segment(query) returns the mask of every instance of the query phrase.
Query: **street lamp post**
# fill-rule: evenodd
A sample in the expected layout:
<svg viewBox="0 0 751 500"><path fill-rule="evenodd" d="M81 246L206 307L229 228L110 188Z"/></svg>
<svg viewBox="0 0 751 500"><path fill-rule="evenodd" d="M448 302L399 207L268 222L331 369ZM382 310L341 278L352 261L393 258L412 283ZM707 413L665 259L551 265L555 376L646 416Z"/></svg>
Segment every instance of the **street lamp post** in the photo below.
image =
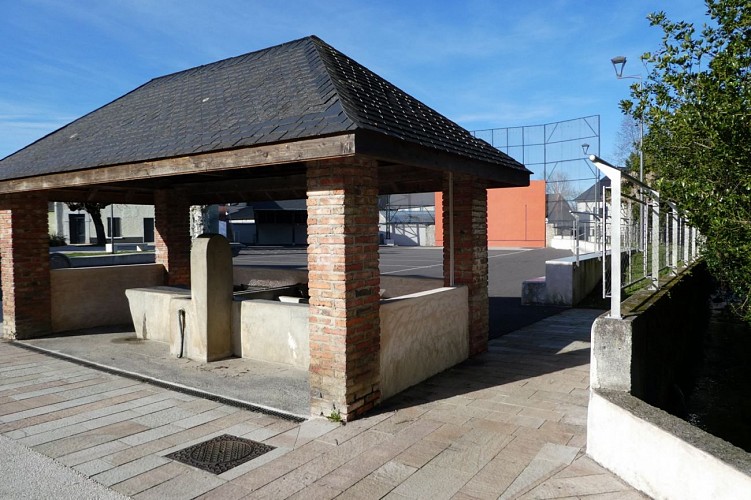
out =
<svg viewBox="0 0 751 500"><path fill-rule="evenodd" d="M617 56L610 59L618 79L635 79L639 81L639 89L641 92L643 81L641 75L630 75L624 76L623 73L627 59L625 56ZM640 190L638 198L640 201L640 233L643 251L646 252L647 248L647 229L645 204ZM644 119L642 114L639 121L639 180L643 185L644 179L644 164L643 149L644 127ZM644 275L646 275L646 258L643 259Z"/></svg>
<svg viewBox="0 0 751 500"><path fill-rule="evenodd" d="M627 59L625 56L616 56L611 59L616 75L618 79L635 79L639 80L639 89L642 89L642 75L632 75L624 76L623 73ZM644 182L643 175L643 134L644 124L643 115L640 118L640 130L639 153L640 163L639 178L640 182Z"/></svg>

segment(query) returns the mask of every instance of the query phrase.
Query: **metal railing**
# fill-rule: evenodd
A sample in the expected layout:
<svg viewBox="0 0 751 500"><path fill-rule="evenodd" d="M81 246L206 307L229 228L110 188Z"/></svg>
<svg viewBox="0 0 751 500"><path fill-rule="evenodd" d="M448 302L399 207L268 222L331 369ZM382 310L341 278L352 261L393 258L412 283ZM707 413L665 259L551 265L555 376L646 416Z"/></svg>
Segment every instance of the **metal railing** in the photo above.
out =
<svg viewBox="0 0 751 500"><path fill-rule="evenodd" d="M611 317L621 318L621 301L637 290L646 287L654 291L660 288L660 277L669 274L676 275L679 269L688 265L697 259L699 247L697 241L699 236L695 228L690 227L674 204L661 198L660 193L649 186L596 156L591 154L590 161L611 180L611 186L603 189L604 216L601 221L603 276L603 297L611 299Z"/></svg>

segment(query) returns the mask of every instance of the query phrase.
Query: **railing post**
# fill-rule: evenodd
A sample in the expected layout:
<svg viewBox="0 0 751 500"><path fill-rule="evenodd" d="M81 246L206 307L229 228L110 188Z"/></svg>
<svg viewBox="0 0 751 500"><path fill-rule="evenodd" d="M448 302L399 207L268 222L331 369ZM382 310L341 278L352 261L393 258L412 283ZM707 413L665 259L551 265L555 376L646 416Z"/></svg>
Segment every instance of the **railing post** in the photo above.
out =
<svg viewBox="0 0 751 500"><path fill-rule="evenodd" d="M660 214L659 207L659 198L655 198L652 203L652 237L651 260L651 270L652 290L658 289L659 285L659 250L660 246L659 229L660 222L659 218Z"/></svg>
<svg viewBox="0 0 751 500"><path fill-rule="evenodd" d="M684 235L683 248L683 255L684 265L688 266L690 262L690 239L691 241L690 232L691 228L688 224L686 219L683 219L683 231Z"/></svg>
<svg viewBox="0 0 751 500"><path fill-rule="evenodd" d="M677 275L678 269L678 252L679 222L679 218L677 208L676 206L671 204L672 222L672 231L671 254L671 261L670 263L673 276Z"/></svg>
<svg viewBox="0 0 751 500"><path fill-rule="evenodd" d="M611 225L611 307L610 317L618 319L621 319L621 255L622 249L621 232L622 220L621 199L621 171L594 155L590 155L590 161L611 180L611 201L610 205Z"/></svg>
<svg viewBox="0 0 751 500"><path fill-rule="evenodd" d="M697 232L696 228L692 227L691 230L692 237L691 240L692 240L691 244L692 246L691 259L692 263L696 258L697 252Z"/></svg>

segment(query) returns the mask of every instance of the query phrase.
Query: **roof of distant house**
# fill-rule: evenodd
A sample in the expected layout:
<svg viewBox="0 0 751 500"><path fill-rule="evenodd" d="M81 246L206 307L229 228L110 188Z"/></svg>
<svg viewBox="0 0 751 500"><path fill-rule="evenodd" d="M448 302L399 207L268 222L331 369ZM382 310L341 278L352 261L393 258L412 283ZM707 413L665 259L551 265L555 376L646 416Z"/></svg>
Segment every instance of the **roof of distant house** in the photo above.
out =
<svg viewBox="0 0 751 500"><path fill-rule="evenodd" d="M593 184L586 190L579 195L575 199L576 202L594 202L599 198L597 194L597 190L606 187L610 186L610 179L606 177L601 179Z"/></svg>
<svg viewBox="0 0 751 500"><path fill-rule="evenodd" d="M398 88L316 37L312 36L273 47L156 78L46 136L0 161L0 181L121 164L127 164L360 131L369 131L425 147L527 173L524 166Z"/></svg>

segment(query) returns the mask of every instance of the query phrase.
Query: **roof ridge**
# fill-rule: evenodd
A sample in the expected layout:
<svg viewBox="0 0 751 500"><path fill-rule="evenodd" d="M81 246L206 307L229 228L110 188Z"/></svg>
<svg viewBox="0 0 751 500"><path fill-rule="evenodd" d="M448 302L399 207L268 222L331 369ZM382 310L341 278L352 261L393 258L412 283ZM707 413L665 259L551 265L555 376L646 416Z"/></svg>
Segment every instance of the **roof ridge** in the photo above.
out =
<svg viewBox="0 0 751 500"><path fill-rule="evenodd" d="M259 55L267 53L300 43L311 38L319 38L311 35L297 39L282 43L266 48L260 49L230 57L180 70L155 77L145 82L142 86L148 85L149 83L187 73L193 72L204 69L211 66L219 66L227 63L230 61L244 59L254 55Z"/></svg>

